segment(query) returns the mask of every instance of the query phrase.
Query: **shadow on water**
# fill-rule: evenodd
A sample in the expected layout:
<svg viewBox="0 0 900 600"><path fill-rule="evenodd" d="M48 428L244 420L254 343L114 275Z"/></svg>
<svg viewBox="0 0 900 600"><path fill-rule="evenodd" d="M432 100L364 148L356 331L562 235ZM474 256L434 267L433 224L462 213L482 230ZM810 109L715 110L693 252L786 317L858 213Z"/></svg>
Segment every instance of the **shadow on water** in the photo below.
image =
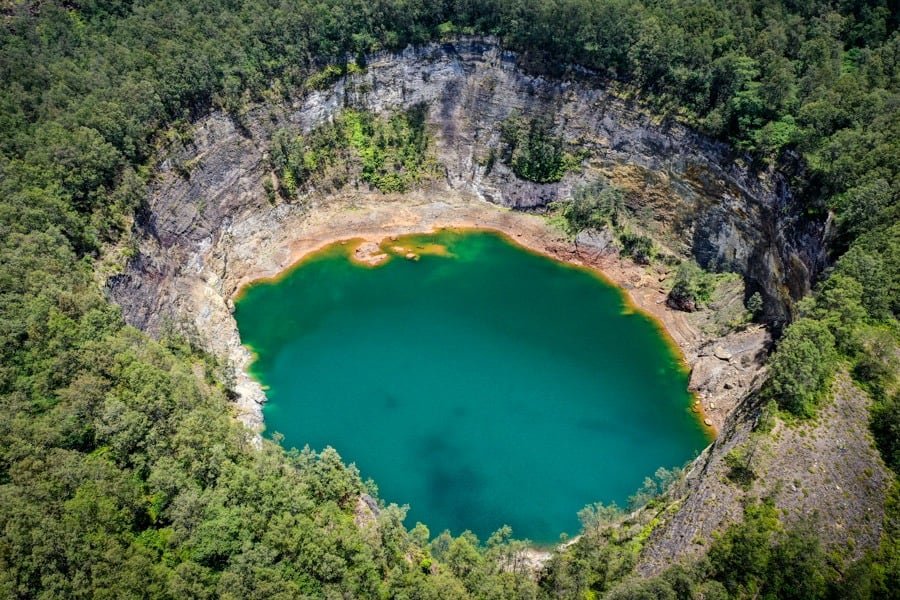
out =
<svg viewBox="0 0 900 600"><path fill-rule="evenodd" d="M486 481L473 466L460 462L460 458L465 455L459 449L449 443L443 434L433 433L423 437L419 446L421 459L426 466L427 480L427 491L431 505L451 515L455 521L460 523L477 521L479 513L485 510L483 495Z"/></svg>

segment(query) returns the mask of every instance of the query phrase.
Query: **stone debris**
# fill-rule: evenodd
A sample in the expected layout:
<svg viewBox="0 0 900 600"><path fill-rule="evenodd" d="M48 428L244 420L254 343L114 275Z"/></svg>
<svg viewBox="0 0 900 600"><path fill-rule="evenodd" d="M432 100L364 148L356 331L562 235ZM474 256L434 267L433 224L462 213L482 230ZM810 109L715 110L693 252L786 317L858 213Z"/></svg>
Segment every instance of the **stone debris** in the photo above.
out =
<svg viewBox="0 0 900 600"><path fill-rule="evenodd" d="M733 355L731 352L725 349L720 346L716 346L714 350L714 355L721 360L727 361L731 359Z"/></svg>
<svg viewBox="0 0 900 600"><path fill-rule="evenodd" d="M379 265L390 257L374 242L365 242L354 250L353 258L358 262L373 266Z"/></svg>

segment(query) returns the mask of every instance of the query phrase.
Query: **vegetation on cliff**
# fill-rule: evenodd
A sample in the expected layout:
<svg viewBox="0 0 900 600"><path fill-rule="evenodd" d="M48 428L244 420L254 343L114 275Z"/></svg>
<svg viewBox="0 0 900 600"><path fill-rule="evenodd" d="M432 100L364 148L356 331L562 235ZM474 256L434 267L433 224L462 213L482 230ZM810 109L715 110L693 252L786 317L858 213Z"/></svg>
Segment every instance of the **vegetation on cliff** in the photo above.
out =
<svg viewBox="0 0 900 600"><path fill-rule="evenodd" d="M828 390L822 364L845 364L874 397L874 432L888 462L897 470L900 435L897 382L897 315L900 308L900 230L897 226L900 146L898 15L887 0L735 3L715 0L497 1L466 3L247 0L237 2L153 1L97 2L10 2L0 8L0 521L0 595L7 597L422 597L589 597L604 593L628 573L628 549L590 531L567 551L556 554L537 584L515 560L517 546L503 531L481 546L470 535L431 537L425 528L403 529L399 507L385 509L370 529L354 525L355 498L366 488L333 451L290 453L267 441L259 450L228 415L228 372L212 358L174 338L157 342L126 326L94 282L93 265L103 245L120 241L141 206L153 156L169 137L189 135L187 122L213 108L223 108L239 123L249 100L279 100L301 89L320 86L369 51L423 42L457 31L496 34L508 48L523 51L526 68L558 74L575 63L598 71L601 79L724 140L766 162L796 152L808 167L793 180L810 211L834 213L833 273L798 310L802 318L786 335L774 358L769 392L787 411L812 414ZM612 595L622 598L803 597L881 597L899 590L895 501L883 546L852 566L829 560L806 531L783 532L767 507L748 509L747 520L724 533L707 559L687 572L676 566L659 579L628 582ZM514 170L538 181L555 179L561 166L552 138L529 134ZM401 187L366 139L353 138L374 186ZM281 173L302 174L307 147L287 138Z"/></svg>
<svg viewBox="0 0 900 600"><path fill-rule="evenodd" d="M270 162L277 179L280 193L290 199L310 185L325 186L329 189L338 189L346 185L365 183L383 192L404 192L437 174L437 163L429 151L429 136L424 123L425 114L424 107L420 106L385 119L377 117L367 112L346 109L331 123L323 125L306 136L295 134L285 128L276 132L270 154ZM274 185L268 190L274 194Z"/></svg>
<svg viewBox="0 0 900 600"><path fill-rule="evenodd" d="M561 137L553 133L548 122L541 119L523 119L519 114L514 114L501 123L501 156L503 160L519 178L539 183L548 183L560 181L565 173L577 167L581 161L577 157L566 151L564 142Z"/></svg>

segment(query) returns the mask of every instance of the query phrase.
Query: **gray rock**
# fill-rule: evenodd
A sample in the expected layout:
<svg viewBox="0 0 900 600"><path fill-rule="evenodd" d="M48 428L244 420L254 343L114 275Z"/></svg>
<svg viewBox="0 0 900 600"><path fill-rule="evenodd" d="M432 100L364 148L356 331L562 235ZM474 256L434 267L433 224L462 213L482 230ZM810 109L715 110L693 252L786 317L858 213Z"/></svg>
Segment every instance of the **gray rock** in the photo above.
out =
<svg viewBox="0 0 900 600"><path fill-rule="evenodd" d="M553 201L569 201L573 188L602 176L627 190L628 216L681 258L694 257L704 268L737 271L763 295L767 320L787 321L794 300L802 296L825 264L823 219L808 216L787 185L791 175L771 169L753 170L727 147L670 120L659 121L634 102L609 95L587 72L576 82L531 76L517 67L518 57L488 40L467 40L371 55L365 72L341 79L328 89L300 94L286 105L253 107L237 126L227 115L216 111L194 123L190 143L174 142L166 149L134 228L139 251L123 272L106 282L110 298L121 305L127 322L153 334L175 324L233 366L239 418L259 429L264 391L245 372L252 357L240 343L230 301L250 263L282 263L271 256L280 251L267 240L284 239L290 224L315 211L321 195L312 194L304 201L268 201L262 181L271 177L267 156L274 131L285 127L303 134L333 119L345 106L387 114L424 103L438 158L445 170L447 187L493 203L520 210L541 210ZM695 549L694 538L708 539L714 529L741 516L736 488L720 483L722 456L740 440L748 437L753 408L741 403L722 426L719 440L695 461L688 483L691 493L670 524L659 528L642 554L642 572L654 572ZM499 123L514 113L549 118L556 134L590 153L579 170L550 185L521 181L499 160L489 169L486 157L500 145ZM746 339L746 350L731 346L704 353L693 365L690 388L713 392L729 370L732 353L751 365L758 339ZM601 231L579 234L578 245L593 252L613 251L612 234ZM186 178L175 165L195 165ZM359 503L374 514L376 508L362 497Z"/></svg>
<svg viewBox="0 0 900 600"><path fill-rule="evenodd" d="M721 360L728 361L732 358L733 354L726 349L720 346L716 346L714 350L714 356Z"/></svg>
<svg viewBox="0 0 900 600"><path fill-rule="evenodd" d="M612 231L608 228L604 228L600 230L592 229L585 230L578 233L575 239L575 244L579 251L587 251L594 254L612 254L618 251L615 245L615 237Z"/></svg>

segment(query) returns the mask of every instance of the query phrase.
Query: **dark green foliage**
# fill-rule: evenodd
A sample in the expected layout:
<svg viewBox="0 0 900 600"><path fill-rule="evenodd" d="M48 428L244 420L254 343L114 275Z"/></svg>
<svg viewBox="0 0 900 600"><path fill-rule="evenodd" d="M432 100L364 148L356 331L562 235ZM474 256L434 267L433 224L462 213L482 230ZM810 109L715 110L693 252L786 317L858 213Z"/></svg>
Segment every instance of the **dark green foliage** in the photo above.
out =
<svg viewBox="0 0 900 600"><path fill-rule="evenodd" d="M667 301L669 305L682 310L692 311L696 310L709 302L715 287L715 280L713 276L705 271L694 261L688 260L681 263L677 269L673 287L668 296Z"/></svg>
<svg viewBox="0 0 900 600"><path fill-rule="evenodd" d="M756 319L762 315L764 308L764 303L761 295L759 292L755 292L746 300L745 306L750 314L751 318Z"/></svg>
<svg viewBox="0 0 900 600"><path fill-rule="evenodd" d="M837 583L837 575L831 570L815 536L807 525L802 525L786 530L779 521L774 505L767 501L746 507L743 522L730 526L713 544L706 558L688 567L674 566L659 576L648 580L632 580L616 588L608 598L692 600L696 598L768 598L813 600L826 597L829 581Z"/></svg>
<svg viewBox="0 0 900 600"><path fill-rule="evenodd" d="M271 443L256 451L230 416L223 367L180 340L156 342L125 326L95 285L91 264L102 245L119 239L142 202L151 161L167 140L184 139L188 121L218 107L240 122L249 101L323 87L347 70L346 57L422 42L456 31L497 34L510 49L522 50L527 68L559 73L575 63L587 66L624 93L640 92L644 101L770 161L794 149L807 161L808 211L834 210L838 233L836 277L788 330L773 359L771 393L786 409L808 415L826 389L839 351L875 397L873 428L886 460L897 469L898 400L881 348L894 348L900 303L900 227L898 216L900 42L897 13L889 2L695 2L691 0L427 3L423 2L214 2L152 0L137 2L6 2L0 46L0 537L0 597L420 597L534 597L540 592L522 572L497 567L516 545L505 537L483 550L469 537L407 535L396 507L379 517L377 535L370 535L353 524L354 497L363 490L358 475L333 453L285 452ZM716 542L707 567L697 566L694 589L682 571L618 592L625 597L724 597L725 591L770 597L820 597L827 578L835 598L891 597L900 588L896 528L887 530L887 542L836 580L822 564L821 552L807 532L784 533L762 507ZM348 128L364 182L386 191L409 189L424 172L425 135L415 118L375 125L361 116ZM579 597L608 590L630 571L635 555L609 528L599 527L552 560L540 583L543 595ZM529 123L508 136L508 163L521 178L554 182L579 163L545 124ZM275 166L283 192L291 195L314 173L341 167L328 153L341 145L327 137L319 144L282 135ZM641 261L653 254L651 241L628 233L621 243ZM591 226L619 214L600 202L574 221Z"/></svg>
<svg viewBox="0 0 900 600"><path fill-rule="evenodd" d="M782 528L773 505L767 502L749 507L745 511L744 522L729 528L724 535L715 542L709 552L712 577L721 582L730 593L739 597L756 595L760 597L810 599L824 597L826 589L827 565L819 543L810 527L802 526L786 531Z"/></svg>
<svg viewBox="0 0 900 600"><path fill-rule="evenodd" d="M889 221L876 228L872 229L859 238L846 254L837 262L836 272L856 279L863 287L862 302L871 317L880 320L895 319L900 313L900 222ZM895 200L894 209L899 204Z"/></svg>
<svg viewBox="0 0 900 600"><path fill-rule="evenodd" d="M619 240L622 246L622 254L632 257L635 261L641 264L649 264L655 255L656 251L652 238L639 234L626 231L619 235Z"/></svg>
<svg viewBox="0 0 900 600"><path fill-rule="evenodd" d="M810 319L801 319L793 324L779 343L777 350L770 361L770 375L766 385L766 393L777 402L782 409L799 416L806 417L813 415L818 404L828 391L828 387L836 367L837 355L835 348L835 338L827 326L822 322Z"/></svg>
<svg viewBox="0 0 900 600"><path fill-rule="evenodd" d="M501 126L501 142L503 146L502 154L504 161L519 178L539 183L549 183L561 180L565 173L577 167L581 160L566 152L562 138L552 133L549 123L541 119L526 120L517 115L512 115Z"/></svg>
<svg viewBox="0 0 900 600"><path fill-rule="evenodd" d="M900 393L894 393L892 396L877 404L873 412L872 428L876 441L887 464L897 472L900 472Z"/></svg>
<svg viewBox="0 0 900 600"><path fill-rule="evenodd" d="M725 456L724 461L729 470L727 474L728 478L748 490L756 476L751 466L750 461L750 457L745 449L741 448L739 449L734 449Z"/></svg>
<svg viewBox="0 0 900 600"><path fill-rule="evenodd" d="M596 597L624 599L716 600L762 598L808 600L831 598L872 598L891 597L890 586L897 581L898 550L895 537L889 532L881 547L858 562L850 564L843 573L835 568L834 559L826 555L819 543L814 522L801 522L788 528L783 525L771 500L749 503L745 508L743 521L732 525L715 538L707 556L689 563L674 565L658 576L644 579L628 575L630 550L635 540L618 538L620 531L614 528L586 529L582 538L566 553L554 556L544 573L541 585L554 596L570 598ZM894 507L889 509L890 514L897 515Z"/></svg>
<svg viewBox="0 0 900 600"><path fill-rule="evenodd" d="M565 221L567 230L570 235L574 235L583 230L590 229L601 229L607 226L617 228L622 225L624 206L624 192L619 188L609 185L603 179L590 184L577 188L573 194L572 200L564 204L561 215Z"/></svg>
<svg viewBox="0 0 900 600"><path fill-rule="evenodd" d="M885 530L880 545L849 566L845 571L840 581L832 583L831 598L839 599L858 600L873 598L895 600L900 597L900 485L895 481L890 491L886 504Z"/></svg>

